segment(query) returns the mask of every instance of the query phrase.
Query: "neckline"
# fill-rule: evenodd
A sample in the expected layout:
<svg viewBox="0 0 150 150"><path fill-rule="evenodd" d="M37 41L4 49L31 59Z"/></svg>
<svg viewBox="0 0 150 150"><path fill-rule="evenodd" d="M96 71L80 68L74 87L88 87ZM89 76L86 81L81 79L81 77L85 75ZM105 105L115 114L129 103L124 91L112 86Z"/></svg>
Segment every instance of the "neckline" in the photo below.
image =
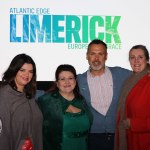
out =
<svg viewBox="0 0 150 150"><path fill-rule="evenodd" d="M65 115L73 117L78 116L80 116L84 114L84 110L80 110L82 111L74 113L72 112L66 112L65 110L64 115Z"/></svg>

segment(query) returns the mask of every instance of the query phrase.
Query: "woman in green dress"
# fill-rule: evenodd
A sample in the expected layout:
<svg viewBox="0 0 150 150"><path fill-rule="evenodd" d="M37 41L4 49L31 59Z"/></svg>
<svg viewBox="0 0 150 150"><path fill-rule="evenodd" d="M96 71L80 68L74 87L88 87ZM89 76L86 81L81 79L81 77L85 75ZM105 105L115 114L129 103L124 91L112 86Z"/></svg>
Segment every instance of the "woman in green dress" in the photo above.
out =
<svg viewBox="0 0 150 150"><path fill-rule="evenodd" d="M49 92L42 96L38 98L37 102L43 114L44 119L43 124L43 134L44 146L44 150L87 150L87 142L88 134L92 121L92 116L85 102L84 98L80 95L78 85L76 80L77 74L76 76L76 71L74 67L70 65L66 64L58 66L55 75L56 80L55 85Z"/></svg>

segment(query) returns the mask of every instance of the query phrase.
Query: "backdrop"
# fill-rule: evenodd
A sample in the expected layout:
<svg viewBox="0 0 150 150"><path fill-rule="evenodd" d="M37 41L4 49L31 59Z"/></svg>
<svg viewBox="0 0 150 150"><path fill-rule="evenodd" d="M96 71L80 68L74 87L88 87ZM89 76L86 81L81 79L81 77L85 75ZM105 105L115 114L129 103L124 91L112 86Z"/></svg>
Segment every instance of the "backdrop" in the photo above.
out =
<svg viewBox="0 0 150 150"><path fill-rule="evenodd" d="M88 43L97 37L107 43L108 47L108 59L106 64L110 66L121 66L130 69L128 58L128 51L133 45L140 44L145 44L149 50L150 46L150 13L149 8L150 4L149 0L109 0L88 0L84 1L78 0L38 0L0 0L0 47L0 76L6 70L11 61L14 56L20 53L25 53L31 56L35 61L37 68L37 81L53 81L55 72L58 65L67 63L73 65L76 69L78 74L88 70L88 64L86 58L86 51Z"/></svg>

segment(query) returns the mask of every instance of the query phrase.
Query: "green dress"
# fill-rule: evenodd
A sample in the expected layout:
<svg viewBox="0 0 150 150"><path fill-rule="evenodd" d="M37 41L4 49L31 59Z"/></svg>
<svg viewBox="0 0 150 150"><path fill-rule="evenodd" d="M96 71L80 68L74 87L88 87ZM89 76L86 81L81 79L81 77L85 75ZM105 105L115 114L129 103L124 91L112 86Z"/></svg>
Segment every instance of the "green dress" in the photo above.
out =
<svg viewBox="0 0 150 150"><path fill-rule="evenodd" d="M58 91L50 93L47 93L42 96L38 98L37 102L42 112L43 116L43 142L44 150L87 150L87 135L89 130L92 123L92 115L83 98L76 98L71 101L66 100L65 98L60 95ZM66 110L69 106L70 104L73 106L78 108L82 110L80 113L70 113L66 112Z"/></svg>
<svg viewBox="0 0 150 150"><path fill-rule="evenodd" d="M62 137L63 135L62 142L62 150L87 150L87 137L88 131L90 127L90 123L89 118L83 109L82 110L82 111L78 113L73 113L65 112L63 116L63 132ZM75 100L75 99L71 101L70 104L75 105L73 104Z"/></svg>

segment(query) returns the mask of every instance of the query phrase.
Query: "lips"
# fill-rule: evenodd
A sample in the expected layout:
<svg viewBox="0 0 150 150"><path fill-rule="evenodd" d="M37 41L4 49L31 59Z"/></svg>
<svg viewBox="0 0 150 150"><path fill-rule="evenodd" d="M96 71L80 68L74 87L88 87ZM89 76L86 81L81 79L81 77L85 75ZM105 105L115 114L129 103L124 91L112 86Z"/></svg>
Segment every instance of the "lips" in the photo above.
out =
<svg viewBox="0 0 150 150"><path fill-rule="evenodd" d="M100 64L100 62L98 61L94 61L93 64L95 66L99 66Z"/></svg>
<svg viewBox="0 0 150 150"><path fill-rule="evenodd" d="M140 67L142 65L137 64L139 65L135 64L137 65L134 65L134 67Z"/></svg>
<svg viewBox="0 0 150 150"><path fill-rule="evenodd" d="M21 78L25 81L28 81L30 79L28 78Z"/></svg>
<svg viewBox="0 0 150 150"><path fill-rule="evenodd" d="M71 86L72 85L68 85L64 86L64 88L70 88Z"/></svg>

